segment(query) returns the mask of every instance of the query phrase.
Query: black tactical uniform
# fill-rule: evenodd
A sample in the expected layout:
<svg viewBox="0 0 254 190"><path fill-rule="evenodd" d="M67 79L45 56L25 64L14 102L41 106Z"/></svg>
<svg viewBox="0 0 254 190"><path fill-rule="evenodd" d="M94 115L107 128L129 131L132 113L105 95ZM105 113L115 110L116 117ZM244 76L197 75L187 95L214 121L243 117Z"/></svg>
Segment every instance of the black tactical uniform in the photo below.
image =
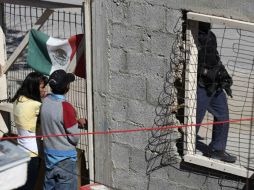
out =
<svg viewBox="0 0 254 190"><path fill-rule="evenodd" d="M228 95L232 97L232 93L230 87L232 84L232 79L229 75L222 63L219 56L217 49L217 43L215 34L210 30L210 27L207 27L207 23L200 23L198 37L198 77L197 98L196 123L201 124L207 110L214 116L214 122L221 121L229 121L229 114L227 100L226 95L224 89ZM226 147L227 139L228 135L229 123L225 122L226 123L213 125L213 130L211 143L209 145L209 151L205 155L213 158L232 163L236 161L236 157L230 155L225 151ZM197 127L197 133L199 128Z"/></svg>

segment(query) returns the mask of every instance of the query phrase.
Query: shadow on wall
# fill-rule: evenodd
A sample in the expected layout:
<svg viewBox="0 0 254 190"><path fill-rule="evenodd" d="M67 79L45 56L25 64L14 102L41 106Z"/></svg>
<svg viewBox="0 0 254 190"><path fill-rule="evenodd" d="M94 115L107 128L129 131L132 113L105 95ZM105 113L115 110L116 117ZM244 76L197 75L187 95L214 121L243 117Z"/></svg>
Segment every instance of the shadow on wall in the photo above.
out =
<svg viewBox="0 0 254 190"><path fill-rule="evenodd" d="M216 185L219 189L248 190L254 190L254 176L249 180L236 176L195 165L184 162L182 159L184 147L184 141L183 130L180 128L174 127L164 130L156 130L152 131L148 140L148 143L145 149L145 158L147 163L146 174L150 184L150 177L152 173L166 167L173 167L177 172L181 172L183 177L181 179L182 182L185 176L187 178L194 174L197 179L199 176L206 179L205 181L213 180ZM186 26L185 22L181 22L180 18L174 30L176 37L172 47L172 51L170 57L170 71L167 72L163 90L160 94L158 100L158 104L155 110L156 115L153 126L154 128L170 126L180 126L184 121L184 101L185 93L184 88L185 52L183 46L185 33L184 33ZM199 150L207 150L207 145L201 143L201 142L196 145ZM197 184L197 186L204 188L203 184ZM149 190L149 183L147 188Z"/></svg>

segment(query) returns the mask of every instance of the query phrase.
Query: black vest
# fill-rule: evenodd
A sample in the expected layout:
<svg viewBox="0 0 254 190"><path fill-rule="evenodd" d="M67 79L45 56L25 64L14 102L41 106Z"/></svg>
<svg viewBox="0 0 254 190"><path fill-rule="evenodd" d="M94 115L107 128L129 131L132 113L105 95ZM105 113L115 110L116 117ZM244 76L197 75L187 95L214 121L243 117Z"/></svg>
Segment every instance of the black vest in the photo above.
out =
<svg viewBox="0 0 254 190"><path fill-rule="evenodd" d="M225 89L228 95L232 96L232 93L230 87L232 84L232 79L225 68L220 59L219 52L218 54L217 47L217 42L215 34L210 30L207 32L199 31L198 36L198 85L199 85L206 88L209 96L219 89Z"/></svg>

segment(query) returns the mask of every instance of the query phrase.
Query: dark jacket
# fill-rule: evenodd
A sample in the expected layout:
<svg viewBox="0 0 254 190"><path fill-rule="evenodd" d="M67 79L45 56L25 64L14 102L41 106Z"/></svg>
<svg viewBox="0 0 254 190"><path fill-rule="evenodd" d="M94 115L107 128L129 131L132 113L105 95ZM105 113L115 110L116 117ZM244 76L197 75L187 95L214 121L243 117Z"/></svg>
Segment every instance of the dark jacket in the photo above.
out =
<svg viewBox="0 0 254 190"><path fill-rule="evenodd" d="M198 85L199 85L207 89L208 95L212 95L213 93L219 89L225 89L225 90L229 96L232 96L232 92L230 88L232 84L232 79L225 68L220 59L219 52L218 54L217 47L217 42L215 34L210 30L207 32L199 31L198 36Z"/></svg>

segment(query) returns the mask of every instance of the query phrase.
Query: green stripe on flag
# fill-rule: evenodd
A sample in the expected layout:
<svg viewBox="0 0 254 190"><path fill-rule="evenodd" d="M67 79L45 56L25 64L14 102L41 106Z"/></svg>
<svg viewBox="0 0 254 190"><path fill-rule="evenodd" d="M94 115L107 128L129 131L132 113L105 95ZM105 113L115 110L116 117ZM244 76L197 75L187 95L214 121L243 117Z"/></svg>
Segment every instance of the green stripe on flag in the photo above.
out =
<svg viewBox="0 0 254 190"><path fill-rule="evenodd" d="M52 66L50 57L49 57L47 48L46 43L49 38L50 37L45 34L36 30L32 29L30 32L29 37L28 52L27 61L28 65L34 69L35 70L46 75L49 75Z"/></svg>

